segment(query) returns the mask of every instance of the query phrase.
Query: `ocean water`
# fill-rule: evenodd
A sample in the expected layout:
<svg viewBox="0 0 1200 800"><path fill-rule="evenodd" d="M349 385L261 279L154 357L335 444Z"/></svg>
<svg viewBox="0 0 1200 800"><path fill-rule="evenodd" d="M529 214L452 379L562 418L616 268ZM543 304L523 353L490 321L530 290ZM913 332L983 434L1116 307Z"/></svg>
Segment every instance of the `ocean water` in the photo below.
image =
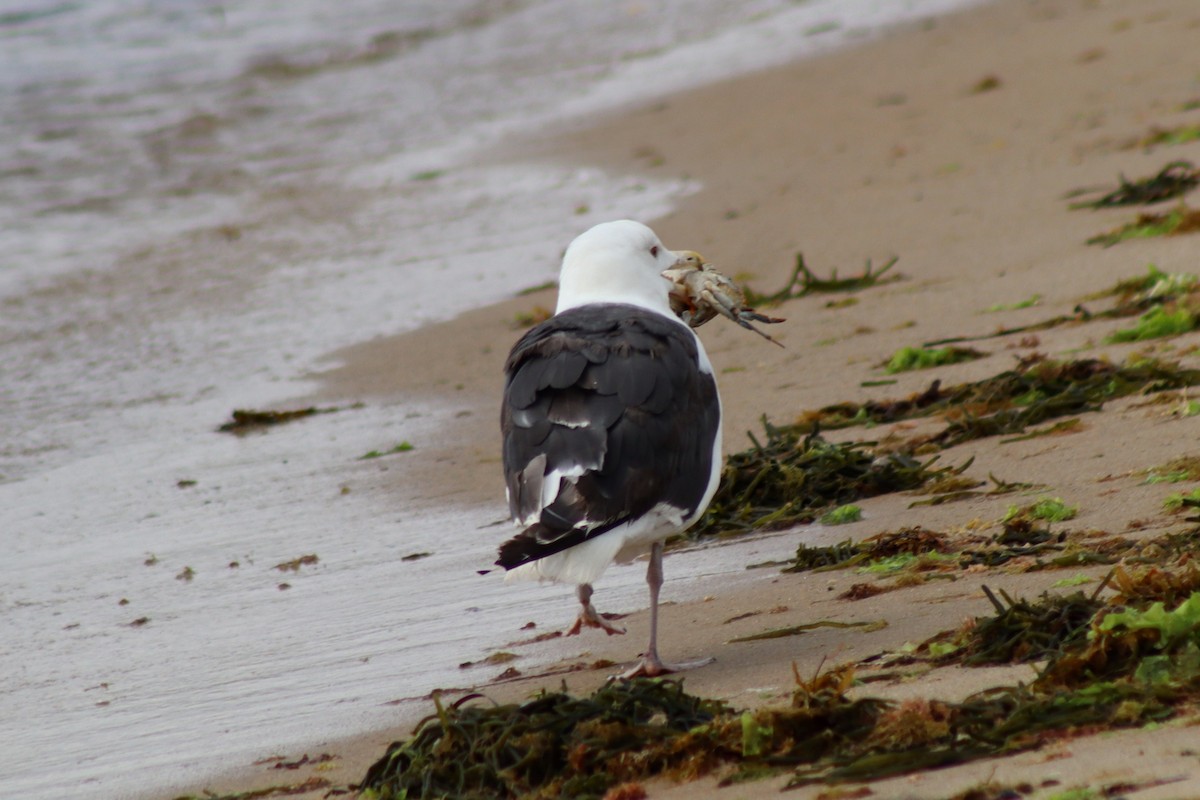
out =
<svg viewBox="0 0 1200 800"><path fill-rule="evenodd" d="M214 432L234 407L268 407L306 393L305 376L337 347L444 319L555 277L558 255L572 236L595 222L623 216L651 220L700 186L611 176L585 166L490 165L478 154L525 131L862 40L901 20L923 18L970 4L968 0L678 0L596 3L589 0L228 0L0 0L0 742L0 797L123 797L154 792L262 756L391 722L422 705L389 702L467 680L452 666L502 644L529 618L550 626L570 618L563 587L509 586L476 575L502 535L503 500L482 508L451 508L343 489L383 466L357 457L390 442L428 438L466 409L453 404L373 408L322 416L257 437L238 438ZM671 557L672 595L703 594L706 577L738 571L747 559L700 551ZM603 579L606 609L644 605L641 569L618 568ZM287 572L275 567L311 552L320 560ZM768 541L745 547L785 552L789 545ZM391 459L387 469L412 468L416 460Z"/></svg>

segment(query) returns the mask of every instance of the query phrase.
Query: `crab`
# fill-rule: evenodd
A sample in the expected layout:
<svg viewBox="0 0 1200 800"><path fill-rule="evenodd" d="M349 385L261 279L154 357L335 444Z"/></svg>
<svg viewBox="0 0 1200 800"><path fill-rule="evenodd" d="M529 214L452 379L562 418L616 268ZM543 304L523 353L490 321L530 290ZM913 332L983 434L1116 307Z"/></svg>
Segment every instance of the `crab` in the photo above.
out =
<svg viewBox="0 0 1200 800"><path fill-rule="evenodd" d="M732 279L717 270L698 253L691 251L681 251L675 266L662 273L672 283L669 298L672 310L690 327L699 327L719 314L756 333L780 347L784 345L750 323L755 322L774 324L785 320L763 315L746 305L744 293Z"/></svg>

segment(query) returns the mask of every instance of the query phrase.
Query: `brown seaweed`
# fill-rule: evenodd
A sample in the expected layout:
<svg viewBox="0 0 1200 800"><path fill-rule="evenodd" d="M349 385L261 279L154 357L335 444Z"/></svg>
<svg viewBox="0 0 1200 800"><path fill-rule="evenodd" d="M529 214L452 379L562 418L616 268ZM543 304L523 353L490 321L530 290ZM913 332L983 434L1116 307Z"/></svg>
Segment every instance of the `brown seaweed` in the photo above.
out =
<svg viewBox="0 0 1200 800"><path fill-rule="evenodd" d="M1179 197L1200 185L1200 173L1190 161L1180 160L1168 163L1156 175L1133 181L1127 180L1123 175L1119 177L1119 186L1100 197L1094 200L1071 203L1069 209L1097 209L1133 205L1145 205ZM1082 190L1077 193L1083 193L1088 190Z"/></svg>
<svg viewBox="0 0 1200 800"><path fill-rule="evenodd" d="M767 294L760 294L747 286L743 287L747 304L753 306L772 305L818 293L850 293L899 280L903 277L895 273L885 280L884 276L898 261L898 257L891 258L881 267L875 270L869 258L861 274L846 278L839 278L835 267L828 278L818 278L806 264L802 253L797 253L796 265L783 288Z"/></svg>
<svg viewBox="0 0 1200 800"><path fill-rule="evenodd" d="M262 410L236 409L232 412L230 421L220 426L217 431L239 434L284 424L315 415L337 412L342 409L335 407L324 408L309 407L300 409L278 411L274 410Z"/></svg>
<svg viewBox="0 0 1200 800"><path fill-rule="evenodd" d="M950 468L932 469L934 458L923 461L902 453L882 455L872 450L872 442L830 443L817 433L792 426L776 426L763 417L764 443L748 433L754 447L729 456L723 469L719 488L704 516L687 536L695 537L713 534L735 534L751 530L772 530L815 520L823 511L864 498L919 487L932 478L954 472Z"/></svg>
<svg viewBox="0 0 1200 800"><path fill-rule="evenodd" d="M1086 240L1086 244L1097 244L1107 248L1131 239L1166 237L1188 234L1200 231L1200 209L1193 209L1182 203L1176 208L1164 213L1141 213L1134 220L1109 231L1093 236Z"/></svg>
<svg viewBox="0 0 1200 800"><path fill-rule="evenodd" d="M958 648L960 660L971 657L982 663L1046 660L1034 681L984 690L957 702L920 697L901 702L850 695L855 669L848 664L804 678L793 668L796 685L790 706L742 711L684 693L680 683L664 680L612 681L589 697L575 698L565 692L545 693L521 705L467 705L477 694L446 707L435 697L436 712L421 723L411 738L393 744L368 772L360 789L369 800L454 797L539 798L566 796L598 799L612 786L658 774L686 780L721 769L723 785L790 770L789 786L859 782L1033 749L1068 736L1158 722L1177 716L1200 699L1200 592L1168 604L1148 593L1119 606L1098 601L1099 588L1092 596L1046 597L1030 602L991 594L997 614L975 621ZM1164 582L1126 576L1130 586Z"/></svg>
<svg viewBox="0 0 1200 800"><path fill-rule="evenodd" d="M1142 314L1154 307L1178 300L1191 291L1196 280L1188 276L1169 275L1150 265L1145 275L1120 281L1110 288L1086 297L1069 313L1026 325L999 329L985 334L949 337L924 343L923 347L934 347L966 342L972 342L1050 329L1065 325L1085 323L1098 320L1125 318ZM1083 302L1115 297L1115 304L1110 308L1099 311L1090 311Z"/></svg>
<svg viewBox="0 0 1200 800"><path fill-rule="evenodd" d="M385 800L404 798L511 798L532 796L600 799L609 788L625 780L678 768L698 772L723 755L722 750L682 746L689 736L705 739L704 732L689 733L730 712L723 703L687 695L678 681L641 679L610 682L588 697L575 697L565 692L543 692L528 702L512 705L468 704L480 695L469 695L446 707L435 697L436 713L421 722L410 739L394 743L368 771L360 787L364 797Z"/></svg>
<svg viewBox="0 0 1200 800"><path fill-rule="evenodd" d="M942 431L910 442L909 449L945 448L987 436L1023 434L1028 427L1061 417L1099 410L1105 402L1139 392L1150 393L1200 384L1200 370L1184 368L1177 363L1140 358L1118 365L1098 359L1055 361L1036 356L1021 360L1015 368L983 380L944 388L937 379L924 391L905 398L838 404L803 414L798 423L780 429L800 433L818 426L829 429L869 423L884 424L942 413L955 416Z"/></svg>

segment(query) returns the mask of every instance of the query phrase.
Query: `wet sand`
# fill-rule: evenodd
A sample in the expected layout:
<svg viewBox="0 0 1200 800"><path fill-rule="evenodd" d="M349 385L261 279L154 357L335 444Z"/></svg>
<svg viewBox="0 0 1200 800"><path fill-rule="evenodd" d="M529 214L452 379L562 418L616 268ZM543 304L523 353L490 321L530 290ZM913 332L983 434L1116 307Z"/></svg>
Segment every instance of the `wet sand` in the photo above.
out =
<svg viewBox="0 0 1200 800"><path fill-rule="evenodd" d="M708 87L511 146L495 159L589 163L618 173L698 180L704 189L654 226L669 248L701 250L716 265L765 292L784 284L799 251L818 275L849 275L896 255L903 280L862 292L856 305L832 309L821 294L788 302L776 311L788 321L772 330L786 350L719 320L701 330L725 398L727 454L744 449L760 415L788 422L800 412L837 402L906 396L938 378L949 384L1002 372L1028 353L1120 360L1146 345L1103 345L1104 336L1129 321L1102 321L1039 332L1036 346L1016 335L979 344L990 356L970 363L899 375L892 386L862 387L896 348L958 335L976 335L1070 313L1083 297L1156 265L1165 272L1196 271L1196 236L1132 241L1105 250L1084 240L1132 218L1132 210L1069 211L1063 196L1072 189L1151 174L1173 159L1200 161L1200 142L1148 151L1125 146L1152 127L1200 122L1200 111L1179 109L1200 95L1193 52L1200 29L1200 12L1190 0L1031 3L1008 0L899 31L877 43ZM765 569L664 609L662 646L666 659L715 655L716 663L686 675L687 690L742 706L787 701L794 663L803 674L922 640L989 609L981 583L1033 597L1071 573L975 573L853 602L834 598L862 577L844 572L788 575ZM441 440L421 481L425 498L451 504L502 503L495 414L504 355L517 336L516 315L554 304L553 291L545 290L405 335L368 342L336 353L317 401L455 397L474 411ZM1134 519L1146 523L1132 536L1153 536L1183 524L1161 509L1167 487L1146 485L1133 473L1197 451L1197 422L1133 398L1108 403L1069 435L1002 444L993 437L943 452L941 464L973 463L967 475L1039 482L1081 510L1073 525L1124 533ZM871 784L876 797L940 797L984 781L1027 781L1043 792L1168 776L1181 780L1136 793L1139 799L1200 794L1200 764L1189 754L1194 733L1180 728L1073 739L1054 749ZM646 614L627 616L628 636L608 638L593 632L524 649L552 665L525 679L477 686L496 700L520 699L544 686L586 692L605 680L607 671L555 672L554 667L598 659L632 661L645 637ZM978 498L942 506L909 508L912 496L891 495L863 502L864 520L834 529L806 528L787 533L789 545L856 539L914 524L940 530L1000 520L1012 498ZM205 784L218 793L321 778L335 785L352 784L413 721L405 718L396 728L314 746L308 754L331 753L335 761L284 773L265 765L229 764L231 774ZM953 698L1034 675L1029 667L937 670L915 683L870 686L876 695ZM732 637L817 619L887 620L887 627L869 634L822 628L800 637L731 645ZM650 785L650 797L742 797L768 792L777 782L738 787ZM574 614L566 586L560 603L529 610L540 631L566 624ZM1193 335L1149 346L1196 367ZM1015 304L1037 295L1033 307L988 313L995 304ZM664 599L673 600L669 557ZM604 610L603 579L595 601ZM1107 567L1079 570L1094 577Z"/></svg>

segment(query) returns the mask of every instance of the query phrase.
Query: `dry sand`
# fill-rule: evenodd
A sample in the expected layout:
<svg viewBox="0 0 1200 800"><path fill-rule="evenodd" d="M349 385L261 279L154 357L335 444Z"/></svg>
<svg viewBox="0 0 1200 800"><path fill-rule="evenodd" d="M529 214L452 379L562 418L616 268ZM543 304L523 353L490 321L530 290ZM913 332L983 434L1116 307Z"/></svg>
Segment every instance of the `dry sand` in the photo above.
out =
<svg viewBox="0 0 1200 800"><path fill-rule="evenodd" d="M670 248L699 250L728 273L746 273L755 289L770 290L784 283L800 250L816 273L849 275L896 254L904 280L862 292L856 305L830 309L819 295L787 303L777 311L789 321L774 330L786 350L719 320L701 330L726 400L726 453L741 450L761 414L787 422L801 411L840 401L905 396L939 376L949 383L995 375L1031 351L1122 359L1136 347L1099 344L1120 322L1099 322L1040 333L1035 348L1010 337L980 344L991 356L972 363L900 375L896 385L865 389L860 383L883 376L878 365L900 346L1027 323L1070 312L1083 296L1156 265L1168 272L1197 271L1197 237L1132 241L1106 250L1083 241L1132 217L1132 211L1069 211L1062 196L1075 187L1113 184L1117 175L1143 176L1180 157L1200 162L1200 142L1149 152L1122 146L1153 127L1200 121L1200 111L1180 111L1181 104L1200 97L1200 7L1192 0L1004 0L904 30L855 49L714 85L516 145L494 158L595 164L620 173L697 179L705 188L653 225ZM668 660L714 654L717 663L686 675L687 690L742 706L787 701L794 662L804 674L921 640L989 609L981 583L1033 596L1070 573L976 574L852 602L834 598L862 576L844 573L782 575L762 569L739 588L713 586L710 598L664 608L663 651ZM503 356L517 336L515 314L553 305L553 292L542 291L404 336L373 341L333 355L343 366L326 373L321 400L466 397L477 411L441 443L421 486L427 502L502 503L495 420ZM984 439L946 451L941 463L975 461L968 475L1040 482L1081 510L1075 525L1123 533L1133 519L1149 523L1135 535L1150 536L1181 524L1160 507L1166 488L1144 485L1132 473L1199 450L1200 423L1133 400L1108 403L1074 434L1006 444ZM1178 727L1074 739L1052 749L870 784L876 797L941 797L986 780L1031 783L1040 797L1069 788L1162 778L1181 780L1129 794L1138 798L1200 797L1195 728ZM941 530L999 519L1012 501L1004 496L910 510L911 497L893 495L864 502L865 519L834 532L856 538L915 524ZM319 776L338 784L353 783L402 728L314 747L336 755L331 770L285 772L239 764L230 779L207 784L214 791L244 790ZM1031 667L971 670L946 667L911 683L870 686L877 695L955 697L1033 675ZM646 616L627 617L629 636L608 638L589 631L569 660L632 659L644 639ZM729 645L732 637L818 619L886 620L889 626L871 634L819 628L805 636ZM767 796L779 780L721 790L704 781L683 787L651 783L651 798ZM482 687L494 699L517 699L564 679L556 674ZM605 679L605 671L568 674L570 688L587 692ZM989 306L1016 303L1036 295L1042 300L1033 308L987 313ZM543 627L568 621L557 606L536 615ZM989 76L999 84L988 92L973 89ZM1197 341L1194 335L1170 343L1180 351ZM787 608L725 624L731 616Z"/></svg>

